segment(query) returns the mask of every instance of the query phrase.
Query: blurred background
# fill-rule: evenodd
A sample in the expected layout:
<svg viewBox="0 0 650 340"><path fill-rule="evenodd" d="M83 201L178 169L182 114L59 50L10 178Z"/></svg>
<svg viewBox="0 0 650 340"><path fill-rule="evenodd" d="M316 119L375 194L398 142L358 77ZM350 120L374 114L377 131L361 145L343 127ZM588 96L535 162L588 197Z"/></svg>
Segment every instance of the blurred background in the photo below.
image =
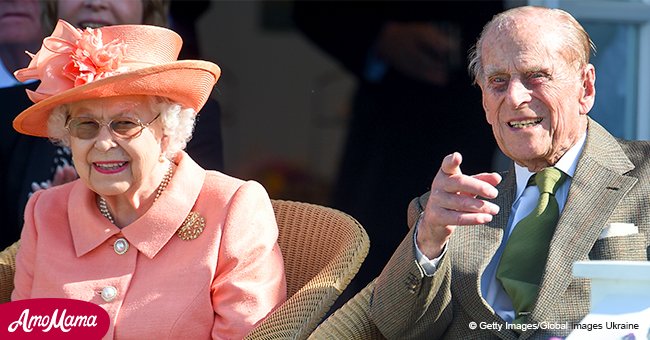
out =
<svg viewBox="0 0 650 340"><path fill-rule="evenodd" d="M395 166L402 169L389 180L379 180L391 163L376 161L379 166L361 169L356 179L348 175L348 200L364 201L372 206L358 207L342 205L340 171L350 127L359 104L358 91L369 82L345 62L326 49L302 29L312 24L321 25L320 38L335 48L339 38L342 48L355 48L338 27L349 23L333 16L329 22L326 14L312 11L313 18L304 15L300 29L294 18L297 1L252 1L211 1L196 23L197 40L201 57L218 63L223 73L212 96L221 103L225 172L236 177L258 180L267 188L271 198L304 201L335 207L356 217L369 232L371 239L371 251L359 274L341 301L345 300L376 275L407 231L405 214L409 199L426 192L442 158L436 150L422 149L404 156ZM474 2L456 1L454 5L467 6L466 12L470 19L448 17L450 24L466 28L471 24L482 26L499 6L506 8L528 4L565 9L579 20L591 36L598 50L591 62L596 66L596 103L590 115L618 137L629 139L650 139L650 29L650 0L524 0ZM436 144L421 135L445 133L460 140L475 140L476 144L463 147L488 149L479 153L489 154L490 164L477 164L470 172L506 169L510 164L493 147L493 140L479 138L483 114L479 101L470 114L454 111L454 106L480 100L480 89L467 87L460 92L440 92L437 99L449 102L442 113L455 115L454 124L421 122L430 129L424 132L400 125L400 120L413 120L410 110L400 111L388 125L378 123L377 129L391 130L393 123L398 133L388 134L384 146L371 152L389 152L394 143L415 138L415 145ZM353 189L354 181L372 177L388 189L402 187L398 194L387 189L385 196L391 196L393 201L382 199L382 190ZM374 24L371 2L359 2L366 12L357 16L352 26L361 29ZM424 8L442 6L440 1L413 2ZM457 70L466 76L466 48ZM330 10L336 11L350 2L329 2ZM373 159L376 155L364 155L362 150L356 157ZM390 7L390 2L374 2L379 7ZM482 15L487 17L484 22L470 22ZM389 89L379 96L398 95ZM447 26L446 17L435 19ZM366 130L369 144L373 133ZM469 86L469 79L460 81ZM416 184L411 177L419 177Z"/></svg>
<svg viewBox="0 0 650 340"><path fill-rule="evenodd" d="M288 1L214 1L197 23L197 33L202 57L217 63L223 70L213 95L222 105L222 129L224 141L225 172L241 178L256 179L264 184L272 197L298 200L326 204L328 199L331 183L336 173L340 152L344 138L348 113L350 109L350 97L356 81L330 58L313 45L296 30L291 17L292 3Z"/></svg>
<svg viewBox="0 0 650 340"><path fill-rule="evenodd" d="M199 49L202 57L217 62L224 72L212 95L222 104L222 123L226 172L239 177L256 179L264 183L273 197L327 203L338 167L357 80L338 62L309 41L296 27L292 19L293 1L248 1L209 1L209 6L196 22ZM646 61L650 59L650 1L558 0L532 0L528 1L505 1L505 7L530 4L564 8L577 17L589 32L597 47L597 52L592 60L597 70L597 103L590 114L617 136L630 139L650 139L650 69Z"/></svg>

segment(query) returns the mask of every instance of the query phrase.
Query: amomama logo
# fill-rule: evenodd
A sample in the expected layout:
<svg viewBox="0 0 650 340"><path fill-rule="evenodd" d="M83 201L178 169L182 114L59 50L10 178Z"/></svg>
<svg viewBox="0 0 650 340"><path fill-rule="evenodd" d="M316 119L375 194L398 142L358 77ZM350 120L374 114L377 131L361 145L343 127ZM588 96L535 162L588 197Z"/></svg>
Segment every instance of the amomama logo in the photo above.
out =
<svg viewBox="0 0 650 340"><path fill-rule="evenodd" d="M110 322L110 318L105 310L93 303L71 299L41 298L16 301L0 305L0 339L100 339L107 333Z"/></svg>

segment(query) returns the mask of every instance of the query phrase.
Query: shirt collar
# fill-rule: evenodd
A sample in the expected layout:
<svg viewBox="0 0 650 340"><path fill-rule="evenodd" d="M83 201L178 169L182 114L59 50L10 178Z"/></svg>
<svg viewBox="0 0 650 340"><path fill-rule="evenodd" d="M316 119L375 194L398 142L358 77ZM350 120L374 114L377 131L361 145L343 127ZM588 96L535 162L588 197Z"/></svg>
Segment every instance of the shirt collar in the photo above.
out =
<svg viewBox="0 0 650 340"><path fill-rule="evenodd" d="M0 88L6 88L16 86L18 85L31 83L37 81L31 79L25 82L21 82L16 79L12 73L8 70L0 58Z"/></svg>
<svg viewBox="0 0 650 340"><path fill-rule="evenodd" d="M0 60L0 88L5 88L14 86L21 83L7 70L7 69L1 59Z"/></svg>
<svg viewBox="0 0 650 340"><path fill-rule="evenodd" d="M576 169L579 157L586 141L586 132L580 138L558 161L554 166L572 178ZM528 169L515 163L514 165L515 169L517 188L515 202L522 195L527 185L529 179L534 173L529 171Z"/></svg>

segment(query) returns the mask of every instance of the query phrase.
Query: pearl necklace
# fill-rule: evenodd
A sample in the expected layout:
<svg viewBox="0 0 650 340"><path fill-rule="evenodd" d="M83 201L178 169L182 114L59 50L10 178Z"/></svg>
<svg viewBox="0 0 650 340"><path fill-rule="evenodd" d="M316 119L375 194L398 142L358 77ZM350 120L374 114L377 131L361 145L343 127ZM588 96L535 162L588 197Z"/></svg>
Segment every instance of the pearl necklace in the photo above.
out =
<svg viewBox="0 0 650 340"><path fill-rule="evenodd" d="M172 177L173 173L173 168L171 162L166 173L157 189L154 201L155 203L169 183ZM109 220L112 224L116 224L113 217L108 209L106 200L101 196L99 196L98 206L101 214Z"/></svg>

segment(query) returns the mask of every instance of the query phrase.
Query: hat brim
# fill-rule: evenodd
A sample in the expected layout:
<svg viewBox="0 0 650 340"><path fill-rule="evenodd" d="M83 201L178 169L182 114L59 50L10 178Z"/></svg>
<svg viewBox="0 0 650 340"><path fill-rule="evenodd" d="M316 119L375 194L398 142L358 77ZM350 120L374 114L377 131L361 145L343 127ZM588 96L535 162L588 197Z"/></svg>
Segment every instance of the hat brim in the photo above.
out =
<svg viewBox="0 0 650 340"><path fill-rule="evenodd" d="M88 99L128 95L145 95L165 97L184 106L192 108L198 112L203 106L209 97L213 87L220 75L220 68L212 62L197 60L182 60L139 69L105 78L67 90L36 103L22 112L14 119L13 124L14 129L23 134L42 137L48 137L47 122L52 109L60 105Z"/></svg>

